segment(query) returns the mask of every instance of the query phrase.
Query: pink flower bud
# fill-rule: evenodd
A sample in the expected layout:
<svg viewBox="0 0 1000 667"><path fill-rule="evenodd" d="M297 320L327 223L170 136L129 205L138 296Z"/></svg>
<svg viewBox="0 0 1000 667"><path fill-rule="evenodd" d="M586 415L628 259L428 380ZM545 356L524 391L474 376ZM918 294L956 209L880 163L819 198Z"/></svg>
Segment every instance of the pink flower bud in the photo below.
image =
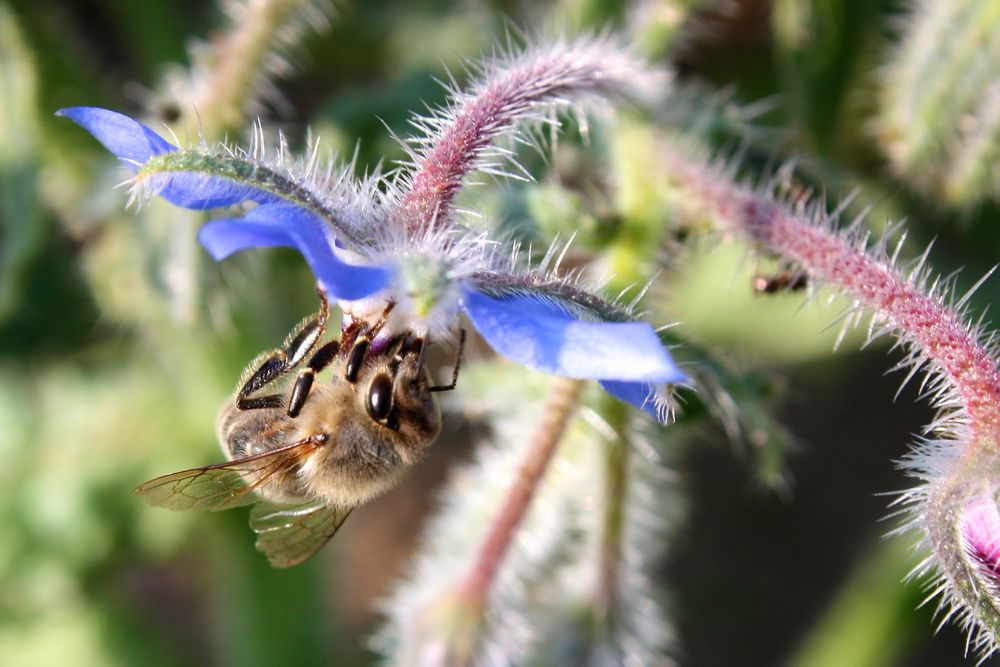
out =
<svg viewBox="0 0 1000 667"><path fill-rule="evenodd" d="M987 493L972 499L966 506L961 523L961 535L968 556L980 565L982 573L992 578L996 583L1000 584L1000 512L995 498Z"/></svg>

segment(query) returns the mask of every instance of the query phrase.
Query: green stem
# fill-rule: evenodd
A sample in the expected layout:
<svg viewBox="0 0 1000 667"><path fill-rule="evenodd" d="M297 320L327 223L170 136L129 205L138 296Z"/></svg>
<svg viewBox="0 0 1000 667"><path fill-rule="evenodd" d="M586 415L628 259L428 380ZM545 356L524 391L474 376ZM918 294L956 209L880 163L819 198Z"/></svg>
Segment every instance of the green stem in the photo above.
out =
<svg viewBox="0 0 1000 667"><path fill-rule="evenodd" d="M616 605L619 585L618 576L622 553L622 546L628 485L629 445L624 436L628 415L628 407L614 399L604 398L601 412L619 437L607 442L604 452L604 486L602 532L600 543L597 590L595 602L595 616L599 619L607 618Z"/></svg>
<svg viewBox="0 0 1000 667"><path fill-rule="evenodd" d="M298 4L297 0L249 0L246 15L223 37L213 44L213 66L201 91L205 96L194 101L194 109L183 109L184 114L197 113L204 136L211 141L221 138L226 130L242 128L245 121L246 103L252 96L254 86L264 66L264 60L271 51L281 29L286 27Z"/></svg>

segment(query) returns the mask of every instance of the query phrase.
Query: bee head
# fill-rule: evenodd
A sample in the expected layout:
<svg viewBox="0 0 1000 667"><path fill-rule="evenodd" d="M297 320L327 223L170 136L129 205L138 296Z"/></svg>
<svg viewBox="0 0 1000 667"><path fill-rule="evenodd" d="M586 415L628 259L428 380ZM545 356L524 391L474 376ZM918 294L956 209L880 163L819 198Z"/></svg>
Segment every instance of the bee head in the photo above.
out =
<svg viewBox="0 0 1000 667"><path fill-rule="evenodd" d="M431 443L439 433L441 424L439 409L430 389L430 383L424 364L424 340L410 333L406 333L377 353L367 348L367 356L353 367L348 364L345 375L348 382L354 380L357 400L363 404L364 412L370 420L386 431L385 436L400 448L411 451L421 449ZM359 345L369 346L365 341L355 344L348 357L365 355L356 351Z"/></svg>

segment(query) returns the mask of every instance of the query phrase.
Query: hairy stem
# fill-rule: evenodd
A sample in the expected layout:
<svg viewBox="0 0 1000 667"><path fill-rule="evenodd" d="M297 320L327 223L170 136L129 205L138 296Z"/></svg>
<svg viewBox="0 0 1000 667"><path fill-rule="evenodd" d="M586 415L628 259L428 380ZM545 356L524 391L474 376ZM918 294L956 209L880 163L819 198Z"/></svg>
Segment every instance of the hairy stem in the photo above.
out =
<svg viewBox="0 0 1000 667"><path fill-rule="evenodd" d="M602 532L598 557L598 577L595 601L595 615L601 619L607 618L615 606L619 584L619 572L622 556L622 545L628 487L629 447L623 436L626 431L627 409L622 403L611 400L604 400L602 414L608 419L618 436L606 442L604 454L604 486Z"/></svg>
<svg viewBox="0 0 1000 667"><path fill-rule="evenodd" d="M904 493L899 502L909 509L909 522L902 528L918 530L932 554L916 571L937 574L939 581L930 587L970 631L970 645L985 656L997 648L1000 631L1000 559L993 545L1000 544L1000 519L996 507L1000 478L1000 377L993 351L985 344L979 327L967 319L964 308L969 294L954 301L950 280L929 283L924 254L913 269L903 272L896 262L896 253L889 255L881 243L869 249L866 236L848 228L847 232L835 230L836 216L829 216L822 207L800 201L788 206L772 194L739 187L724 175L689 160L669 157L672 172L719 225L744 237L797 266L819 281L830 283L855 300L854 310L846 315L845 326L858 321L864 309L874 313L873 335L891 331L911 348L909 357L898 365L913 374L926 365L925 391L942 413L927 430L927 436L904 463L912 475L924 482Z"/></svg>
<svg viewBox="0 0 1000 667"><path fill-rule="evenodd" d="M580 379L556 378L542 411L542 418L536 428L514 481L480 548L471 568L459 588L459 596L473 608L482 608L504 557L520 525L531 505L532 499L556 450L576 407L584 383Z"/></svg>
<svg viewBox="0 0 1000 667"><path fill-rule="evenodd" d="M249 0L241 16L237 17L232 29L212 44L213 66L204 85L200 90L201 95L192 102L202 125L202 131L206 138L218 139L226 129L239 128L245 123L246 100L252 96L252 90L264 67L264 59L271 50L279 32L295 13L299 0Z"/></svg>
<svg viewBox="0 0 1000 667"><path fill-rule="evenodd" d="M892 260L867 251L863 245L826 225L814 222L815 212L798 207L794 210L748 189L741 188L707 169L683 166L678 160L678 172L700 199L723 224L785 259L796 263L817 279L835 285L866 308L876 312L881 319L921 353L955 392L959 416L965 428L963 440L972 447L962 455L975 456L974 447L984 446L994 447L1000 435L1000 376L994 356L978 341L976 330L957 308L946 302L946 296L929 291L922 285L923 263L907 274L900 272Z"/></svg>
<svg viewBox="0 0 1000 667"><path fill-rule="evenodd" d="M584 40L542 49L530 50L486 68L479 84L466 94L454 94L451 106L430 118L417 121L427 132L427 137L418 143L424 147L417 153L409 187L399 207L398 215L412 231L448 224L453 201L467 175L479 169L501 173L509 156L490 149L497 138L511 135L517 123L548 121L550 112L568 106L570 102L588 97L645 93L640 86L650 83L650 74L621 48L606 40Z"/></svg>

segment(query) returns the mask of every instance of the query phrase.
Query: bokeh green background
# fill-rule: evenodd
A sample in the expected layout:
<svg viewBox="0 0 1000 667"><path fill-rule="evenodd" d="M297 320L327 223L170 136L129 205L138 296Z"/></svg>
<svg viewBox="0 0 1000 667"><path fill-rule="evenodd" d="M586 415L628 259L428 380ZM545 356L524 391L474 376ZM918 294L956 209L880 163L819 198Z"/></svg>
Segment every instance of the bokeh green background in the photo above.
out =
<svg viewBox="0 0 1000 667"><path fill-rule="evenodd" d="M434 509L434 489L471 447L459 400L444 404L449 424L433 455L399 489L355 513L332 545L303 567L275 572L253 548L244 511L186 515L148 509L129 490L150 476L218 460L213 418L247 361L276 342L315 305L309 275L290 252L260 252L217 267L200 258L195 308L179 317L161 254L171 235L124 209L123 172L82 130L51 114L64 105L95 105L137 114L169 64L187 65L186 42L227 28L218 7L203 1L0 2L0 665L363 665L375 660L363 643L377 621L376 602L406 568L424 517ZM905 540L882 541L890 493L908 484L893 464L931 415L911 386L893 401L901 377L883 375L900 357L881 346L859 353L855 335L835 354L827 326L838 312L817 302L796 315L801 295L752 296L745 249L713 240L699 243L668 269L670 292L653 306L657 317L684 322L679 331L727 361L760 374L780 390L773 409L795 438L783 485L762 485L756 455L710 430L676 457L691 507L663 573L678 631L677 655L683 665L963 665L964 636L949 624L934 637L933 605L915 610L923 595L918 585L898 582L916 561ZM681 80L726 88L738 103L769 102L750 139L723 122L699 137L721 152L743 146L748 164L763 167L801 153L803 170L834 199L857 187L877 229L886 217L908 219L910 256L937 237L930 263L943 275L963 265L966 287L997 259L1000 221L992 202L955 211L893 180L870 135L876 69L889 55L901 3L841 0L768 3L744 0L701 11L662 58L677 67ZM359 146L360 165L403 156L383 125L405 135L407 114L445 99L438 79L503 40L509 27L621 25L628 11L614 3L581 0L550 4L475 1L338 3L328 30L308 34L291 52L295 72L277 82L287 108L271 118L298 143L307 125L343 154ZM481 188L482 206L511 220L566 216L544 178L540 184ZM993 280L972 301L977 313L991 302L1000 285ZM661 2L662 12L686 12L688 2ZM601 224L601 215L583 210L588 224Z"/></svg>

